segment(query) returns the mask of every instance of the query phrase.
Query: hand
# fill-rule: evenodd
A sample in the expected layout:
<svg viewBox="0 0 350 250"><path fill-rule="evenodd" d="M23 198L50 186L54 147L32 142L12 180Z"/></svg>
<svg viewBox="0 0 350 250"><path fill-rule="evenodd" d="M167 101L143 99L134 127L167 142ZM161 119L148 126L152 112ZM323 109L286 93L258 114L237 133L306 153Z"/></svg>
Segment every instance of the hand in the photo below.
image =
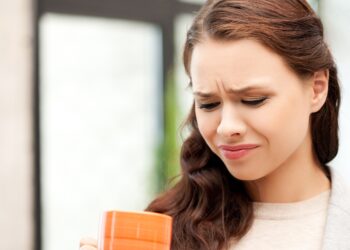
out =
<svg viewBox="0 0 350 250"><path fill-rule="evenodd" d="M97 240L93 238L87 237L80 239L80 250L97 250Z"/></svg>

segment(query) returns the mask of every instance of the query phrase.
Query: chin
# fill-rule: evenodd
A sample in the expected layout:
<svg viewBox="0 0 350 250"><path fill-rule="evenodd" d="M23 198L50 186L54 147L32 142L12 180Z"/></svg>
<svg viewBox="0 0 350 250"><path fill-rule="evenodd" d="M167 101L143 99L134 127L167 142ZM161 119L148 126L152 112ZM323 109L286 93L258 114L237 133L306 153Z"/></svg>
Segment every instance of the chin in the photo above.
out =
<svg viewBox="0 0 350 250"><path fill-rule="evenodd" d="M257 171L247 171L245 168L244 170L235 168L234 169L229 167L228 170L234 178L235 178L242 181L254 181L262 178L266 176L261 173L257 173Z"/></svg>

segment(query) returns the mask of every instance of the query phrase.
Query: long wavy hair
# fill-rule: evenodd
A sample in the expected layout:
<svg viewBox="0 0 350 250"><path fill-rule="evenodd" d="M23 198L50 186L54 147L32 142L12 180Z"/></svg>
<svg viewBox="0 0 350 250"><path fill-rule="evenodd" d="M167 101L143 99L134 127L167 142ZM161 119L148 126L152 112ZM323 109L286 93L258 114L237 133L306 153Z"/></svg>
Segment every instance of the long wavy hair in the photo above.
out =
<svg viewBox="0 0 350 250"><path fill-rule="evenodd" d="M212 0L206 2L197 14L187 34L183 56L184 64L187 74L191 78L190 66L192 53L195 46L206 37L213 39L229 41L247 38L254 39L272 50L281 56L289 67L300 77L307 77L320 70L329 70L329 88L326 102L318 112L311 115L311 122L313 149L320 163L324 166L335 157L338 151L338 116L340 101L340 93L336 66L329 49L324 40L323 24L305 0ZM151 203L146 210L168 214L174 218L172 244L172 250L224 249L228 247L231 240L238 240L245 235L252 225L253 217L252 201L245 189L242 181L234 178L228 171L223 163L209 148L199 132L193 105L185 124L190 130L190 134L183 144L181 151L181 178L174 187L162 194Z"/></svg>

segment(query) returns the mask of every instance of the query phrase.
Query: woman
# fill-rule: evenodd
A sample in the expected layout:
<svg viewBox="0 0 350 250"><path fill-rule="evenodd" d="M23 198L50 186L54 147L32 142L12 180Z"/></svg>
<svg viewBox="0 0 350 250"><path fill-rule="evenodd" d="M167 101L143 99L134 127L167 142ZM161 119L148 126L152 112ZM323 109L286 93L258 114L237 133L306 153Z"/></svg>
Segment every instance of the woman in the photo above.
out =
<svg viewBox="0 0 350 250"><path fill-rule="evenodd" d="M324 40L322 23L305 0L214 0L206 3L198 13L187 35L184 52L184 65L193 91L194 103L187 122L192 132L182 146L181 159L182 177L175 186L152 202L146 210L168 214L174 218L172 249L322 249L350 249L350 192L341 179L327 164L336 156L338 149L338 116L340 96L336 67L331 54Z"/></svg>

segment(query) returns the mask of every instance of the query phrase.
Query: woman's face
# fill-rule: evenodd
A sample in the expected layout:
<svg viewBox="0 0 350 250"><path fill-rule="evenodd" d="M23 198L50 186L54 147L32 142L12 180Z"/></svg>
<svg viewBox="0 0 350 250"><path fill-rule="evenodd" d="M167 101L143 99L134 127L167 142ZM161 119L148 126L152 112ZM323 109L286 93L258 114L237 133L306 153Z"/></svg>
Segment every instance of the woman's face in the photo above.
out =
<svg viewBox="0 0 350 250"><path fill-rule="evenodd" d="M195 102L195 112L200 132L208 145L215 154L219 156L233 176L242 180L256 180L264 177L286 164L298 164L298 160L305 154L310 152L309 148L311 139L309 125L309 119L312 112L310 101L312 95L309 81L301 79L287 67L282 58L256 41L250 40L226 41L217 41L208 39L195 46L192 56L190 68L192 86Z"/></svg>

